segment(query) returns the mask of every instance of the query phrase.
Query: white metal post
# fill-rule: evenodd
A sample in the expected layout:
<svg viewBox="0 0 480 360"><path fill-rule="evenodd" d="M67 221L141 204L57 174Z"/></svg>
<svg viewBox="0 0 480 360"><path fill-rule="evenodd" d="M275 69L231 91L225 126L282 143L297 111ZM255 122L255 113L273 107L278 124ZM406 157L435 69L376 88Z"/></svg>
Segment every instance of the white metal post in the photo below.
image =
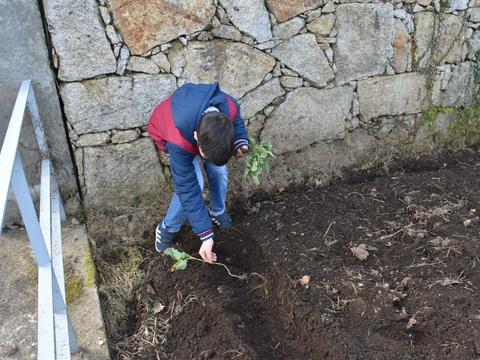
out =
<svg viewBox="0 0 480 360"><path fill-rule="evenodd" d="M70 360L70 353L78 351L78 347L67 311L65 294L61 234L61 221L65 216L58 186L54 176L53 168L49 159L49 153L31 81L26 79L21 85L0 154L0 212L0 233L2 228L8 193L11 186L19 207L38 267L38 360ZM37 215L18 150L18 144L25 111L27 104L31 115L37 141L42 158L41 171L40 220Z"/></svg>
<svg viewBox="0 0 480 360"><path fill-rule="evenodd" d="M55 340L53 310L52 275L52 270L48 244L50 240L49 238L45 240L44 236L50 237L50 231L43 231L44 226L40 226L30 193L19 154L17 153L15 159L12 180L12 186L26 229L38 266L38 342L38 347L37 351L39 360L50 360L55 359ZM44 186L46 186L42 180L41 192L45 191ZM42 204L43 209L48 204Z"/></svg>
<svg viewBox="0 0 480 360"><path fill-rule="evenodd" d="M28 94L27 101L28 108L30 113L34 129L37 142L42 159L46 159L48 156L48 149L46 140L45 135L41 121L35 96L33 87L30 85L30 90Z"/></svg>
<svg viewBox="0 0 480 360"><path fill-rule="evenodd" d="M53 184L54 180L52 177L52 211L51 215L52 221L52 260L54 272L56 278L54 282L54 306L55 322L56 344L56 349L57 359L70 360L70 353L78 352L78 347L67 311L66 301L63 260L62 254L61 227L61 215L60 206L61 202L58 187Z"/></svg>
<svg viewBox="0 0 480 360"><path fill-rule="evenodd" d="M13 171L15 156L17 149L22 126L25 107L27 101L28 93L31 84L30 80L24 80L21 84L7 130L0 155L0 177L0 231L3 227L3 223L4 215L7 203L7 199L12 171Z"/></svg>
<svg viewBox="0 0 480 360"><path fill-rule="evenodd" d="M65 221L66 219L66 215L63 204L61 198L58 183L55 177L53 175L52 179L52 183L53 189L52 191L57 193L58 195L60 211L60 215L61 221ZM52 174L54 174L53 167L52 169Z"/></svg>
<svg viewBox="0 0 480 360"><path fill-rule="evenodd" d="M40 306L48 319L42 320L49 323L49 334L51 330L50 327L54 322L54 299L53 294L54 276L51 259L52 258L51 229L51 180L50 161L46 159L41 162L40 209L40 226L42 230L43 237L50 259L50 264L43 269L39 269L39 315L40 317ZM53 337L43 339L44 345L40 340L40 335L44 331L40 325L41 321L39 316L39 324L38 354L39 360L45 356L49 356L53 345L53 352L55 357L55 325L53 329L54 333ZM49 351L44 354L41 351Z"/></svg>
<svg viewBox="0 0 480 360"><path fill-rule="evenodd" d="M49 266L50 262L49 254L45 244L35 208L29 189L23 167L20 155L17 152L15 158L11 184L26 230L29 239L34 253L36 262L39 267L45 266Z"/></svg>

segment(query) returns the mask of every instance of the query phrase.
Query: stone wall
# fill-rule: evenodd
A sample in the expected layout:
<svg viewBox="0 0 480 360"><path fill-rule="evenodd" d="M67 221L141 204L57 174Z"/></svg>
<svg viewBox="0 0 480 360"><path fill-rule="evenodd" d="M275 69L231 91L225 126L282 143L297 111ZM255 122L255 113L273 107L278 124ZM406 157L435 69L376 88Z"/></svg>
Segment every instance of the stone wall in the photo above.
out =
<svg viewBox="0 0 480 360"><path fill-rule="evenodd" d="M480 47L480 0L397 0L393 1L343 0L202 0L188 1L146 0L142 1L118 0L44 0L46 15L55 51L54 58L83 191L87 206L98 207L131 203L139 197L165 187L169 172L167 163L156 150L145 129L150 112L177 87L187 82L219 82L223 89L239 99L241 110L251 136L270 140L278 156L265 186L286 184L310 175L321 178L355 162L365 150L382 139L394 139L418 126L420 114L432 104L460 107L471 106L478 88L476 55ZM235 191L246 188L238 164L233 164Z"/></svg>
<svg viewBox="0 0 480 360"><path fill-rule="evenodd" d="M56 174L64 200L67 201L66 211L73 212L78 205L78 188L76 182L57 91L55 83L55 75L51 69L48 51L44 33L41 14L37 1L23 0L14 1L8 0L0 0L0 21L3 33L0 37L0 148L3 142L21 82L26 79L32 79L40 114L44 127L48 144L50 148ZM40 180L40 163L39 154L30 117L25 116L19 147L32 195L37 198ZM12 201L6 213L5 224L7 225L20 220L20 215L17 210L16 203Z"/></svg>

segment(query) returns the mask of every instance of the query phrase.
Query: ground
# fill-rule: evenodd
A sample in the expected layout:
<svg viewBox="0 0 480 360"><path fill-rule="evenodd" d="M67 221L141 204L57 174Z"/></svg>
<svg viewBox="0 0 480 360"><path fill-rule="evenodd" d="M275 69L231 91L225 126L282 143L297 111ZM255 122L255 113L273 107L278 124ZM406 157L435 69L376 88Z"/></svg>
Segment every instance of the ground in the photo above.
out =
<svg viewBox="0 0 480 360"><path fill-rule="evenodd" d="M1 244L0 255L0 359L32 359L37 358L37 309L38 281L37 268L28 238L24 228L16 227L9 230L4 230L0 237ZM92 278L95 274L88 271L91 258L85 225L71 223L68 219L62 226L62 241L68 311L77 340L80 346L80 351L73 356L73 360L104 360L109 358L106 338L100 306L96 288Z"/></svg>
<svg viewBox="0 0 480 360"><path fill-rule="evenodd" d="M471 150L395 162L388 170L378 169L350 172L341 180L322 188L279 189L275 194L254 196L246 203L236 205L233 215L235 225L229 230L217 232L215 247L219 260L227 265L233 274L247 274L247 281L230 277L223 267L192 262L182 271L168 271L175 261L152 251L155 224L148 224L142 240L135 246L135 254L142 254L137 268L145 273L132 287L122 328L108 329L113 357L120 359L353 359L480 359L479 255L480 243L480 158L478 152ZM184 231L175 246L194 256L200 244L188 231ZM114 264L120 255L112 250L109 261ZM132 255L124 249L123 257Z"/></svg>

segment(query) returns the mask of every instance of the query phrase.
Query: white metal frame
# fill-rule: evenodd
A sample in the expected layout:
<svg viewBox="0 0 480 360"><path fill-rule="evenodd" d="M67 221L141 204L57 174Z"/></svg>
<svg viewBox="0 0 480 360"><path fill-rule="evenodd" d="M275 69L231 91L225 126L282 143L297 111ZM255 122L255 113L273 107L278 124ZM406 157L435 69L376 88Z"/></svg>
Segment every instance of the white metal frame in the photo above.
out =
<svg viewBox="0 0 480 360"><path fill-rule="evenodd" d="M15 196L38 267L38 360L70 359L70 354L78 351L78 347L67 311L65 294L61 232L61 221L65 219L65 215L49 154L31 80L24 80L21 84L0 154L0 234L2 229L8 194L11 187ZM33 202L18 149L18 145L25 112L27 106L31 116L41 157L40 216L38 217Z"/></svg>

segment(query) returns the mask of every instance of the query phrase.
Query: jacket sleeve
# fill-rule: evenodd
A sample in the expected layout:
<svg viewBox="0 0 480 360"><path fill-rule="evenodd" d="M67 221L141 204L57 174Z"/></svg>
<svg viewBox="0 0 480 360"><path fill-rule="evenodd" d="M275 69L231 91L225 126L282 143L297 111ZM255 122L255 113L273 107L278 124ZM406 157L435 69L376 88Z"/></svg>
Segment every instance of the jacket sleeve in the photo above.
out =
<svg viewBox="0 0 480 360"><path fill-rule="evenodd" d="M147 127L147 131L159 150L165 152L165 141L162 136L161 126L162 112L162 104L158 105L160 106L155 107L149 119Z"/></svg>
<svg viewBox="0 0 480 360"><path fill-rule="evenodd" d="M202 194L195 172L195 168L193 162L195 156L172 144L167 142L166 147L170 155L170 166L173 179L175 186L176 194L179 196L180 202L194 233L198 235L203 242L213 237L212 223L203 199Z"/></svg>
<svg viewBox="0 0 480 360"><path fill-rule="evenodd" d="M245 127L244 121L241 116L240 107L237 101L232 97L229 98L234 102L237 112L233 125L234 125L235 135L235 140L234 144L235 150L236 150L242 146L249 146L249 138L248 133Z"/></svg>

